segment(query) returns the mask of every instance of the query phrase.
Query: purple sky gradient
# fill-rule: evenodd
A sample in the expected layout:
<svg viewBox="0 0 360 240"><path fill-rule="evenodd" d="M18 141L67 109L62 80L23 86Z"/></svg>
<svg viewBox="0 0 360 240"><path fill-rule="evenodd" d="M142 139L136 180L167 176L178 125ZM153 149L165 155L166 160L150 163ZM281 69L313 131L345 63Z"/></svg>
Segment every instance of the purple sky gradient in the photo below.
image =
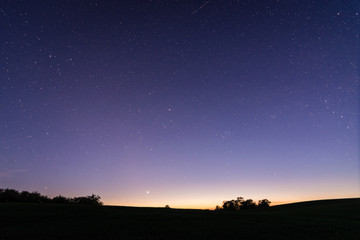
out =
<svg viewBox="0 0 360 240"><path fill-rule="evenodd" d="M255 200L267 198L274 202L285 202L329 198L359 197L359 101L360 5L355 1L286 1L282 0L206 1L13 1L0 1L0 188L35 191L51 196L58 195L73 196L99 194L105 204L140 206L164 206L194 208L212 208L223 201L241 196Z"/></svg>

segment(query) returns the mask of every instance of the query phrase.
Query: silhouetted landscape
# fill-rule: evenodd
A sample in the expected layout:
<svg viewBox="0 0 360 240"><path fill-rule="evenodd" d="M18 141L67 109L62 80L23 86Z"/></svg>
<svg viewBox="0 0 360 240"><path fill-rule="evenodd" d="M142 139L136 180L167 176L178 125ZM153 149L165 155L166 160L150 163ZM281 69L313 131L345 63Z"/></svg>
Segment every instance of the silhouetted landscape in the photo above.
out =
<svg viewBox="0 0 360 240"><path fill-rule="evenodd" d="M97 204L72 204L71 202L63 203L51 201L41 202L9 202L4 200L5 193L16 192L23 195L15 190L1 189L0 220L1 239L360 239L360 198L346 199L321 200L281 205L270 207L255 207L250 210L230 211L221 211L178 209L173 209L168 206L161 208L122 207L110 206L101 206ZM237 200L231 200L239 203L248 201L238 197ZM224 201L224 206L229 205L229 201Z"/></svg>
<svg viewBox="0 0 360 240"><path fill-rule="evenodd" d="M2 0L0 5L0 240L113 239L169 240L288 239L360 239L360 190L359 186L360 132L359 110L360 90L359 72L360 66L360 1L298 0L181 0L130 0Z"/></svg>
<svg viewBox="0 0 360 240"><path fill-rule="evenodd" d="M128 1L110 0L2 0L0 7L0 240L15 239L87 239L186 239L277 239L360 239L359 136L360 1L298 0L225 0L174 1L144 0ZM273 205L311 199L320 200L283 205Z"/></svg>

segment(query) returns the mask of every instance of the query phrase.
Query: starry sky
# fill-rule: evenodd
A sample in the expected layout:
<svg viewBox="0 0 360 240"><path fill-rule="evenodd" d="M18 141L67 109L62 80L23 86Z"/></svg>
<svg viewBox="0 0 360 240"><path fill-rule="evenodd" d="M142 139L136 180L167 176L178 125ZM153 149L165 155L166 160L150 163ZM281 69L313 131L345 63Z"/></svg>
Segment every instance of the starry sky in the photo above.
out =
<svg viewBox="0 0 360 240"><path fill-rule="evenodd" d="M360 197L359 158L359 115L360 3L355 0L340 1L318 0L239 0L179 1L151 0L146 1L84 0L0 0L0 188L34 191L52 197L59 194L69 197L99 194L105 204L114 205L163 207L168 203L171 207L188 208L213 208L224 201L240 196L256 200L266 198L276 203L332 198Z"/></svg>

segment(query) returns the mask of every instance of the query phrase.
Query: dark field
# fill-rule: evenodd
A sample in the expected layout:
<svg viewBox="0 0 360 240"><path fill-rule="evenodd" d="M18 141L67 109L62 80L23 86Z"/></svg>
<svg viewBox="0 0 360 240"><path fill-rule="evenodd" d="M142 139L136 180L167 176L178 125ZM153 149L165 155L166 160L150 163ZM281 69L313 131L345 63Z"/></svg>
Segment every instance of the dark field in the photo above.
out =
<svg viewBox="0 0 360 240"><path fill-rule="evenodd" d="M80 205L63 205L18 203L0 203L0 239L110 239L356 239L360 239L360 198L355 199L329 200L307 202L277 206L262 210L246 210L235 212L172 209L158 208L137 208L105 206L101 207Z"/></svg>

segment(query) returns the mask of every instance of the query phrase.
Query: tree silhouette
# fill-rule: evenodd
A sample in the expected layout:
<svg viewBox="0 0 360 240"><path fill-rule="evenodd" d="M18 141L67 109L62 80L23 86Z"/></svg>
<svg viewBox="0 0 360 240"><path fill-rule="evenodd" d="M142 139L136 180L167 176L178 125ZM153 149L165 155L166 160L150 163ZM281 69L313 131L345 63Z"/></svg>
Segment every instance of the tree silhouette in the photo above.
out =
<svg viewBox="0 0 360 240"><path fill-rule="evenodd" d="M82 204L93 205L100 205L104 204L99 200L101 199L99 195L92 194L91 196L82 197L78 197L74 198L74 203Z"/></svg>
<svg viewBox="0 0 360 240"><path fill-rule="evenodd" d="M240 210L241 207L243 202L244 202L244 199L242 197L238 197L236 200L224 201L223 204L222 209L225 210L233 211L236 210Z"/></svg>
<svg viewBox="0 0 360 240"><path fill-rule="evenodd" d="M258 208L266 208L270 207L271 202L267 199L262 199L264 200L259 200L258 203Z"/></svg>
<svg viewBox="0 0 360 240"><path fill-rule="evenodd" d="M51 200L46 196L44 196L37 192L35 192L29 193L25 191L26 192L21 192L21 195L25 197L24 203L25 202L37 202L39 203L48 202Z"/></svg>
<svg viewBox="0 0 360 240"><path fill-rule="evenodd" d="M243 200L245 199L241 197L239 197L235 200L224 201L222 207L216 206L215 210L223 210L232 211L249 209L253 209L258 207L260 208L264 208L269 207L271 202L267 199L259 200L258 206L252 199Z"/></svg>
<svg viewBox="0 0 360 240"><path fill-rule="evenodd" d="M102 205L103 203L99 200L101 199L99 195L92 194L92 195L84 197L67 198L60 195L57 196L51 199L46 196L44 196L37 192L33 192L31 193L27 191L24 191L20 192L16 190L12 189L0 189L0 202L24 202L43 203L50 202L54 203L58 203L65 204L63 203L81 204Z"/></svg>
<svg viewBox="0 0 360 240"><path fill-rule="evenodd" d="M241 209L252 209L257 207L256 203L251 199L247 199L247 200L242 202Z"/></svg>
<svg viewBox="0 0 360 240"><path fill-rule="evenodd" d="M21 202L26 202L30 201L30 192L26 191L22 191L20 194L20 198Z"/></svg>
<svg viewBox="0 0 360 240"><path fill-rule="evenodd" d="M50 201L53 203L62 203L67 204L65 203L70 203L70 199L67 198L60 195L59 195L55 197Z"/></svg>
<svg viewBox="0 0 360 240"><path fill-rule="evenodd" d="M2 200L5 202L19 202L21 201L20 194L19 192L13 189L5 189L4 191L3 189L2 196L3 194Z"/></svg>

